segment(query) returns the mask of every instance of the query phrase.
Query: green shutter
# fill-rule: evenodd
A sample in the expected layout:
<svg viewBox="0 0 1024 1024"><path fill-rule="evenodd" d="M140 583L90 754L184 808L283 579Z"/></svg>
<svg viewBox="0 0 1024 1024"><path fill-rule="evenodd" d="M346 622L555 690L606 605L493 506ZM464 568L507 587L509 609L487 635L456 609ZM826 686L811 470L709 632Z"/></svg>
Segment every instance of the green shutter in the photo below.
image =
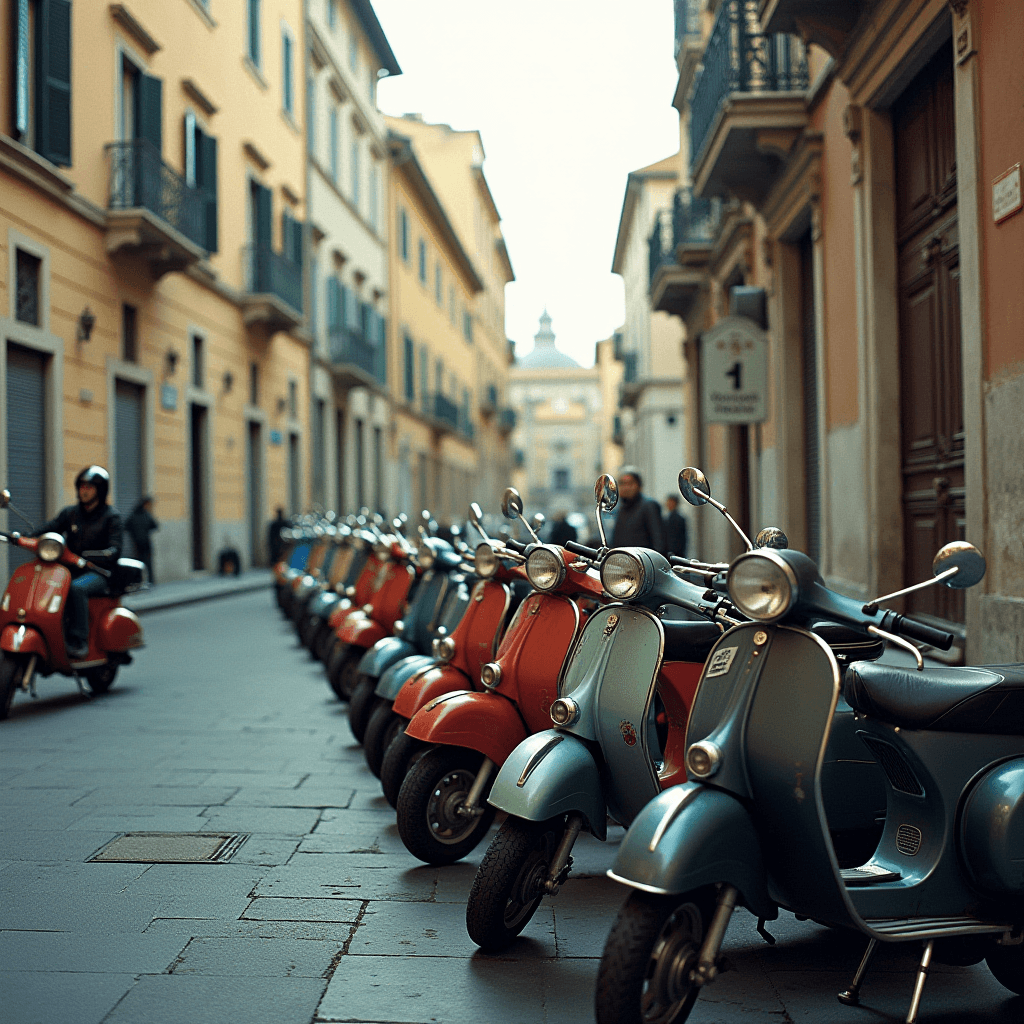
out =
<svg viewBox="0 0 1024 1024"><path fill-rule="evenodd" d="M217 140L198 131L198 161L197 186L205 192L204 204L206 249L211 252L218 251L218 210L217 187Z"/></svg>
<svg viewBox="0 0 1024 1024"><path fill-rule="evenodd" d="M137 137L149 141L155 148L158 153L162 152L162 80L157 78L140 73L138 77L138 120L136 132Z"/></svg>
<svg viewBox="0 0 1024 1024"><path fill-rule="evenodd" d="M36 68L37 72L36 151L53 163L63 166L71 166L71 0L43 0L38 8Z"/></svg>
<svg viewBox="0 0 1024 1024"><path fill-rule="evenodd" d="M270 190L256 183L256 209L255 244L257 248L269 249L271 243L272 225L272 196Z"/></svg>
<svg viewBox="0 0 1024 1024"><path fill-rule="evenodd" d="M29 74L30 68L29 43L29 0L15 0L13 12L13 31L14 79L15 83L14 96L14 133L24 143L28 127L28 117L31 87Z"/></svg>

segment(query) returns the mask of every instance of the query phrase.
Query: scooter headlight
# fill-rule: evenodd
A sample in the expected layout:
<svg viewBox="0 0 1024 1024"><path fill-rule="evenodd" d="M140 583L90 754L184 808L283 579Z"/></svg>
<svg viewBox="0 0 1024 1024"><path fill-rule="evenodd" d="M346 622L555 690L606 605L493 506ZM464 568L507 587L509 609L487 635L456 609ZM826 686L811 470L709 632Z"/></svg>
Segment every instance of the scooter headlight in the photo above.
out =
<svg viewBox="0 0 1024 1024"><path fill-rule="evenodd" d="M564 581L566 573L565 564L559 553L550 547L543 545L534 548L530 553L526 562L526 570L529 581L534 588L541 591L549 591L555 589Z"/></svg>
<svg viewBox="0 0 1024 1024"><path fill-rule="evenodd" d="M555 725L565 727L573 724L580 718L580 710L578 704L570 698L559 698L552 703L550 709L550 718Z"/></svg>
<svg viewBox="0 0 1024 1024"><path fill-rule="evenodd" d="M439 662L448 663L454 655L455 651L455 642L451 636L433 639L432 644L432 652L434 656Z"/></svg>
<svg viewBox="0 0 1024 1024"><path fill-rule="evenodd" d="M773 622L785 615L794 604L798 593L798 586L795 574L789 565L771 549L761 549L738 556L730 568L728 578L729 595L737 609L745 616L758 621Z"/></svg>
<svg viewBox="0 0 1024 1024"><path fill-rule="evenodd" d="M417 562L420 567L425 570L429 570L434 564L434 553L430 547L425 542L421 541L417 549Z"/></svg>
<svg viewBox="0 0 1024 1024"><path fill-rule="evenodd" d="M721 761L721 752L717 745L706 740L693 743L686 752L686 766L691 775L699 779L705 779L714 775L720 767Z"/></svg>
<svg viewBox="0 0 1024 1024"><path fill-rule="evenodd" d="M484 665L481 670L481 681L484 686L489 689L495 689L500 683L502 674L500 665L493 662Z"/></svg>
<svg viewBox="0 0 1024 1024"><path fill-rule="evenodd" d="M627 551L613 551L605 558L600 571L602 585L606 592L616 599L627 600L637 596L643 588L645 580L645 574L643 566L637 557Z"/></svg>
<svg viewBox="0 0 1024 1024"><path fill-rule="evenodd" d="M45 562L53 562L60 558L64 550L64 540L59 534L53 533L47 533L42 535L38 542L37 553L38 558Z"/></svg>
<svg viewBox="0 0 1024 1024"><path fill-rule="evenodd" d="M484 578L492 577L498 570L499 560L495 550L488 542L483 542L476 547L474 555L474 570L477 576Z"/></svg>

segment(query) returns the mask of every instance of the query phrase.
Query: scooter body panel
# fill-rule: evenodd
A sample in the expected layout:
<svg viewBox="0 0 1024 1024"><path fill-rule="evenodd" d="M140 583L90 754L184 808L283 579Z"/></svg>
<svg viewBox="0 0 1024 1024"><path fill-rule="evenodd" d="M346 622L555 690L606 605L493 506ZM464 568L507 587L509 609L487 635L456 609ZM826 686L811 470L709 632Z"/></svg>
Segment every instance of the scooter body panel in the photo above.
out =
<svg viewBox="0 0 1024 1024"><path fill-rule="evenodd" d="M328 623L331 629L336 632L341 628L348 615L353 613L354 609L353 601L348 598L342 598L336 606L331 609L328 619ZM366 615L360 611L359 614Z"/></svg>
<svg viewBox="0 0 1024 1024"><path fill-rule="evenodd" d="M498 809L525 820L541 822L568 813L577 812L583 815L592 833L600 840L606 839L606 802L602 787L601 771L588 745L582 739L562 731L546 730L526 737L508 756L495 779L487 801Z"/></svg>
<svg viewBox="0 0 1024 1024"><path fill-rule="evenodd" d="M121 653L144 645L144 635L141 622L134 612L121 606L117 597L91 599L89 603L91 648L104 653Z"/></svg>
<svg viewBox="0 0 1024 1024"><path fill-rule="evenodd" d="M0 607L6 606L6 610L0 610L0 625L6 642L8 624L27 627L18 641L21 651L27 652L38 643L39 650L32 649L30 653L37 653L61 669L69 667L64 654L64 644L62 628L63 614L72 578L69 570L60 564L43 562L36 560L17 567L11 576ZM32 640L29 634L35 631L41 641ZM3 646L4 650L16 650Z"/></svg>
<svg viewBox="0 0 1024 1024"><path fill-rule="evenodd" d="M333 607L340 599L336 592L326 590L316 595L311 601L307 610L307 614L322 619L328 619Z"/></svg>
<svg viewBox="0 0 1024 1024"><path fill-rule="evenodd" d="M748 809L732 795L714 788L691 782L671 788L648 803L633 821L608 872L609 877L636 889L659 894L680 894L720 882L733 884L742 893L742 903L758 917L775 918L778 910L766 890L764 868L757 829Z"/></svg>
<svg viewBox="0 0 1024 1024"><path fill-rule="evenodd" d="M494 579L478 580L471 591L469 603L461 619L451 635L455 643L455 653L450 664L473 680L479 680L481 666L494 659L511 601L511 591L507 585Z"/></svg>
<svg viewBox="0 0 1024 1024"><path fill-rule="evenodd" d="M378 697L394 701L393 713L410 720L423 707L431 701L447 693L469 689L471 682L461 671L449 665L436 665L409 678L394 695L390 696L390 687L385 688L383 678L375 691Z"/></svg>
<svg viewBox="0 0 1024 1024"><path fill-rule="evenodd" d="M14 654L35 654L46 661L50 660L49 648L45 638L39 629L25 625L7 624L0 633L0 650Z"/></svg>
<svg viewBox="0 0 1024 1024"><path fill-rule="evenodd" d="M461 747L475 750L501 766L510 754L527 735L526 727L514 705L503 697L487 692L463 691L440 696L423 707L413 717L406 729L406 735L430 744Z"/></svg>
<svg viewBox="0 0 1024 1024"><path fill-rule="evenodd" d="M380 640L364 654L357 668L357 672L378 679L391 667L400 661L416 653L415 649L409 641L401 637L391 636Z"/></svg>
<svg viewBox="0 0 1024 1024"><path fill-rule="evenodd" d="M342 643L365 648L371 647L386 636L387 632L383 624L366 616L358 616L354 615L347 618L338 631L338 638Z"/></svg>
<svg viewBox="0 0 1024 1024"><path fill-rule="evenodd" d="M413 654L395 663L386 670L381 677L377 688L382 688L387 692L399 693L408 681L433 667L436 662L432 656L426 655Z"/></svg>

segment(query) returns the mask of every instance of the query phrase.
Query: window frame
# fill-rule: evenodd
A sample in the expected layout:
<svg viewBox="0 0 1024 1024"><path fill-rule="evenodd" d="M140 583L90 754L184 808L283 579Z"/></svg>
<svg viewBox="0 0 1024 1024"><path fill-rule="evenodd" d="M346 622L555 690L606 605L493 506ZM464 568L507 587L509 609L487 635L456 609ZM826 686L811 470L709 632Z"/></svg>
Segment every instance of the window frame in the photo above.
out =
<svg viewBox="0 0 1024 1024"><path fill-rule="evenodd" d="M282 45L282 109L287 116L294 120L295 116L295 90L294 86L295 70L295 36L287 22L281 21Z"/></svg>

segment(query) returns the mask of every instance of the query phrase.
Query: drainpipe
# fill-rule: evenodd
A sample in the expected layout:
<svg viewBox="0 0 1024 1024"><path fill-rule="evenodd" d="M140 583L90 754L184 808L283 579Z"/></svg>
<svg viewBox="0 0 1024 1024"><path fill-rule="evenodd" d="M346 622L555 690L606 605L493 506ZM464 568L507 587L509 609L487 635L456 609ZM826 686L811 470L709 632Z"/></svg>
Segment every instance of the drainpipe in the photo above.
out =
<svg viewBox="0 0 1024 1024"><path fill-rule="evenodd" d="M316 337L313 333L314 318L312 314L311 195L311 164L309 151L310 145L309 72L310 68L308 28L309 0L302 0L302 93L304 108L303 124L305 129L302 141L304 172L304 191L305 215L303 223L303 317L309 339L307 401L307 447L310 469L307 486L310 506L312 503L312 481L315 475L313 464L312 442L314 435L314 411L316 407L316 399L314 390ZM326 444L326 429L323 440Z"/></svg>

